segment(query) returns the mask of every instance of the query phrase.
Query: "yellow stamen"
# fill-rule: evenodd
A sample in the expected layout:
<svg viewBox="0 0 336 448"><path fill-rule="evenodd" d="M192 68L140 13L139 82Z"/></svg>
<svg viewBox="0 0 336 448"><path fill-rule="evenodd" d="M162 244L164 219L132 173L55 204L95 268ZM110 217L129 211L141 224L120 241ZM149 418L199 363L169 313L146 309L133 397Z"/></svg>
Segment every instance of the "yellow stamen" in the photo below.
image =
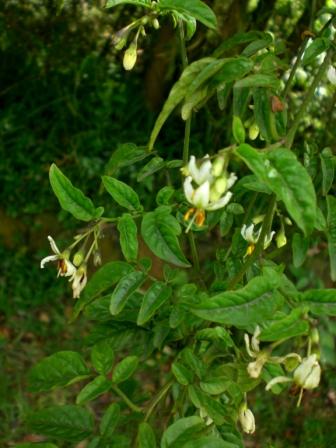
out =
<svg viewBox="0 0 336 448"><path fill-rule="evenodd" d="M185 214L183 219L186 221L188 221L190 218L195 212L195 208L190 208Z"/></svg>
<svg viewBox="0 0 336 448"><path fill-rule="evenodd" d="M255 244L251 243L251 245L250 243L245 254L245 256L249 256L252 255L253 251L254 253L255 248Z"/></svg>
<svg viewBox="0 0 336 448"><path fill-rule="evenodd" d="M195 220L197 226L200 227L204 224L205 218L205 211L200 209L196 211Z"/></svg>
<svg viewBox="0 0 336 448"><path fill-rule="evenodd" d="M59 272L63 274L67 273L67 265L64 259L63 258L58 260L58 266Z"/></svg>

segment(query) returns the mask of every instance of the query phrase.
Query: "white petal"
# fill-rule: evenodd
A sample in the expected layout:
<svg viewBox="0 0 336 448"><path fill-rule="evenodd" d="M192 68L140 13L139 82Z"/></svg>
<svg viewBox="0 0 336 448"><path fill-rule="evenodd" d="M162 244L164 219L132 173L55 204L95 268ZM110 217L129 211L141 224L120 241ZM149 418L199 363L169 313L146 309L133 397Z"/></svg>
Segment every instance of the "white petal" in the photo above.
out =
<svg viewBox="0 0 336 448"><path fill-rule="evenodd" d="M251 350L250 344L250 340L249 335L245 333L244 335L245 347L246 345L246 350L249 356L253 358L255 357L255 353Z"/></svg>
<svg viewBox="0 0 336 448"><path fill-rule="evenodd" d="M193 180L198 183L197 179L199 178L199 170L196 163L196 159L195 156L191 155L190 160L188 166L189 172Z"/></svg>
<svg viewBox="0 0 336 448"><path fill-rule="evenodd" d="M255 239L253 233L254 235L254 224L250 224L249 226L245 226L244 233L244 234L242 233L243 238L244 238L247 242L255 244Z"/></svg>
<svg viewBox="0 0 336 448"><path fill-rule="evenodd" d="M64 261L66 264L67 269L65 273L60 272L60 269L58 275L64 277L71 277L76 273L77 269L69 260L64 259Z"/></svg>
<svg viewBox="0 0 336 448"><path fill-rule="evenodd" d="M210 186L208 180L201 185L201 186L196 189L194 195L193 199L193 203L197 208L201 209L205 209L207 206L209 202L210 194Z"/></svg>
<svg viewBox="0 0 336 448"><path fill-rule="evenodd" d="M253 333L251 344L252 348L255 352L259 352L260 351L259 344L260 344L259 337L260 333L261 335L261 330L258 324L255 329L254 334Z"/></svg>
<svg viewBox="0 0 336 448"><path fill-rule="evenodd" d="M192 186L192 178L193 177L189 176L185 179L184 183L183 188L184 186L184 193L188 202L192 204L193 203L194 189Z"/></svg>
<svg viewBox="0 0 336 448"><path fill-rule="evenodd" d="M202 163L202 164L199 171L199 178L197 181L197 182L199 185L205 182L205 181L209 181L209 183L212 179L211 171L212 169L212 164L210 160L207 160Z"/></svg>
<svg viewBox="0 0 336 448"><path fill-rule="evenodd" d="M329 80L332 84L336 85L336 71L335 67L331 66L330 66L327 72L327 76Z"/></svg>
<svg viewBox="0 0 336 448"><path fill-rule="evenodd" d="M48 238L52 251L56 254L60 254L60 252L54 240L51 236L48 236Z"/></svg>
<svg viewBox="0 0 336 448"><path fill-rule="evenodd" d="M237 179L237 177L235 173L231 173L228 179L227 184L227 189L229 189L233 186Z"/></svg>
<svg viewBox="0 0 336 448"><path fill-rule="evenodd" d="M206 210L211 211L213 211L224 207L230 200L232 196L232 194L231 192L227 192L224 196L215 202L206 207Z"/></svg>
<svg viewBox="0 0 336 448"><path fill-rule="evenodd" d="M41 260L40 267L43 269L46 263L50 262L51 261L55 261L59 259L59 256L57 255L51 255L46 257Z"/></svg>
<svg viewBox="0 0 336 448"><path fill-rule="evenodd" d="M271 243L273 237L275 233L275 231L272 231L270 234L265 236L264 243L264 249L267 249Z"/></svg>
<svg viewBox="0 0 336 448"><path fill-rule="evenodd" d="M274 385L281 383L292 382L292 379L288 377L283 376L279 376L274 378L268 382L265 388L266 391L270 390Z"/></svg>
<svg viewBox="0 0 336 448"><path fill-rule="evenodd" d="M241 235L245 240L247 239L246 236L246 232L247 228L246 224L244 224L241 229Z"/></svg>

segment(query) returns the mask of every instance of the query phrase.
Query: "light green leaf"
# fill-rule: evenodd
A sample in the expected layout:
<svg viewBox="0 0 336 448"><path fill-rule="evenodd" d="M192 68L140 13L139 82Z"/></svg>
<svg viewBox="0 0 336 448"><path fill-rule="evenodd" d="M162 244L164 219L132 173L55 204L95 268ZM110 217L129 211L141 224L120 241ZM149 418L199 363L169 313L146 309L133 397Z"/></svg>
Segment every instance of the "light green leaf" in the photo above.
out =
<svg viewBox="0 0 336 448"><path fill-rule="evenodd" d="M136 370L138 366L139 360L137 356L128 356L116 365L113 372L112 381L117 384L118 384L127 380Z"/></svg>
<svg viewBox="0 0 336 448"><path fill-rule="evenodd" d="M141 448L156 448L156 445L157 446L154 432L152 428L147 422L144 422L139 425L138 434L138 447Z"/></svg>
<svg viewBox="0 0 336 448"><path fill-rule="evenodd" d="M102 179L104 186L107 191L119 205L126 208L131 211L141 211L142 209L139 198L136 192L128 185L112 177L108 176L103 176Z"/></svg>
<svg viewBox="0 0 336 448"><path fill-rule="evenodd" d="M270 34L265 32L250 30L252 31L242 33L238 33L224 40L222 44L214 51L214 56L218 57L225 53L226 51L230 50L236 46L251 42L257 40L265 40L270 39L272 42L272 38Z"/></svg>
<svg viewBox="0 0 336 448"><path fill-rule="evenodd" d="M100 433L102 436L104 440L111 440L112 442L113 434L113 433L118 423L120 416L120 407L118 403L112 403L107 409L103 415L102 419L100 423Z"/></svg>
<svg viewBox="0 0 336 448"><path fill-rule="evenodd" d="M206 26L213 29L217 29L217 22L216 17L214 13L208 5L203 2L199 0L161 0L157 6L162 10L176 11L180 13L189 15L193 17L197 20L202 23Z"/></svg>
<svg viewBox="0 0 336 448"><path fill-rule="evenodd" d="M93 220L99 218L104 213L104 207L95 208L91 200L83 194L83 192L74 186L71 182L61 171L55 164L52 164L50 168L49 175L51 186L62 208L72 214L77 219L85 221Z"/></svg>
<svg viewBox="0 0 336 448"><path fill-rule="evenodd" d="M168 427L164 433L161 442L161 448L176 448L182 445L183 442L186 442L197 433L204 429L205 427L203 420L197 416L193 416L189 417L186 417L178 420Z"/></svg>
<svg viewBox="0 0 336 448"><path fill-rule="evenodd" d="M190 267L189 263L182 252L177 238L181 233L181 228L176 218L171 215L168 209L162 207L145 214L142 221L141 230L142 236L147 245L156 256L166 261L181 267Z"/></svg>
<svg viewBox="0 0 336 448"><path fill-rule="evenodd" d="M212 377L208 378L207 377L205 381L200 382L200 386L201 390L207 394L212 395L217 395L221 394L225 391L226 391L230 383L230 382L227 377L223 376L219 376L217 377Z"/></svg>
<svg viewBox="0 0 336 448"><path fill-rule="evenodd" d="M259 276L254 278L244 287L235 291L228 291L221 293L203 301L197 307L190 309L194 314L208 321L237 326L239 328L244 328L250 325L255 325L262 322L266 319L271 318L275 312L283 302L283 298L276 289L281 285L281 278L274 273L274 279L269 276Z"/></svg>
<svg viewBox="0 0 336 448"><path fill-rule="evenodd" d="M45 358L35 365L30 371L28 377L29 385L29 389L34 392L47 391L56 387L63 387L83 379L90 375L90 371L86 366L82 357L79 353L72 351L61 351Z"/></svg>
<svg viewBox="0 0 336 448"><path fill-rule="evenodd" d="M164 283L162 282L154 282L151 286L146 292L144 296L137 320L137 325L143 325L149 320L150 320L157 310L168 300L172 293L172 288Z"/></svg>
<svg viewBox="0 0 336 448"><path fill-rule="evenodd" d="M127 214L124 214L119 218L117 227L120 234L120 243L123 254L127 261L134 261L137 259L138 253L137 227L135 222L131 215Z"/></svg>
<svg viewBox="0 0 336 448"><path fill-rule="evenodd" d="M240 117L234 115L233 118L232 126L232 130L233 136L236 142L236 143L241 144L245 142L245 129Z"/></svg>
<svg viewBox="0 0 336 448"><path fill-rule="evenodd" d="M140 182L147 177L159 171L164 168L166 164L163 158L156 156L151 159L140 171L137 176L137 181Z"/></svg>
<svg viewBox="0 0 336 448"><path fill-rule="evenodd" d="M111 296L110 305L110 311L112 315L116 315L120 313L126 304L129 298L138 288L146 279L146 275L142 272L134 271L122 278L117 285Z"/></svg>
<svg viewBox="0 0 336 448"><path fill-rule="evenodd" d="M192 383L193 379L193 375L192 371L179 362L178 361L174 361L171 367L172 372L174 375L176 379L181 385L186 386L191 383Z"/></svg>
<svg viewBox="0 0 336 448"><path fill-rule="evenodd" d="M122 4L129 4L137 6L141 6L149 8L151 8L151 0L107 0L106 5L105 3L105 8L109 8Z"/></svg>
<svg viewBox="0 0 336 448"><path fill-rule="evenodd" d="M255 87L253 90L254 110L253 108L256 123L260 131L261 136L268 142L277 141L280 137L276 124L276 119L275 114L272 110L271 101L271 94L268 88L260 87Z"/></svg>
<svg viewBox="0 0 336 448"><path fill-rule="evenodd" d="M139 147L132 143L125 143L123 144L119 144L116 150L112 154L107 164L106 171L107 172L104 174L111 175L121 168L128 166L131 166L149 156L149 154L147 150L143 148Z"/></svg>
<svg viewBox="0 0 336 448"><path fill-rule="evenodd" d="M314 227L316 218L316 196L313 184L311 178L306 170L297 159L293 152L285 148L278 148L266 153L262 153L246 144L242 144L236 151L239 156L262 182L277 195L278 199L283 201L290 215L301 229L307 234L311 233Z"/></svg>
<svg viewBox="0 0 336 448"><path fill-rule="evenodd" d="M175 191L173 187L169 186L166 186L161 189L158 192L156 196L156 201L157 205L161 206L162 205L169 205L169 204L171 200L174 195Z"/></svg>
<svg viewBox="0 0 336 448"><path fill-rule="evenodd" d="M108 340L102 340L93 346L91 353L91 359L93 366L98 373L102 375L106 375L112 368L115 356L114 351L110 344Z"/></svg>
<svg viewBox="0 0 336 448"><path fill-rule="evenodd" d="M330 263L330 275L332 280L336 282L336 197L328 195L326 198L327 202L327 228L328 248Z"/></svg>
<svg viewBox="0 0 336 448"><path fill-rule="evenodd" d="M278 89L280 85L280 80L273 76L275 75L258 73L259 74L253 74L246 77L235 82L235 88L256 87L269 87L274 89Z"/></svg>
<svg viewBox="0 0 336 448"><path fill-rule="evenodd" d="M309 330L309 325L307 321L302 319L303 310L299 309L294 309L290 314L283 318L273 321L267 322L267 327L263 329L260 335L260 340L265 341L276 341L289 338L298 336L303 334L307 334Z"/></svg>
<svg viewBox="0 0 336 448"><path fill-rule="evenodd" d="M318 315L325 315L336 316L336 289L312 289L302 293L300 299L301 303L309 307L310 311Z"/></svg>
<svg viewBox="0 0 336 448"><path fill-rule="evenodd" d="M179 80L174 84L164 105L154 125L150 138L148 145L149 152L152 150L157 137L163 125L171 113L180 102L184 99L186 92L187 88L198 74L214 60L213 58L204 58L190 64L183 72Z"/></svg>
<svg viewBox="0 0 336 448"><path fill-rule="evenodd" d="M83 388L78 395L76 399L76 404L82 404L88 401L92 401L93 400L104 393L105 393L111 388L112 384L105 376L102 375L97 377Z"/></svg>
<svg viewBox="0 0 336 448"><path fill-rule="evenodd" d="M28 418L28 424L34 432L52 437L62 439L68 442L71 441L79 441L84 439L91 435L94 429L93 417L88 410L74 405L66 405L62 406L57 406L46 408L31 414Z"/></svg>
<svg viewBox="0 0 336 448"><path fill-rule="evenodd" d="M183 445L183 448L237 448L239 447L235 444L222 440L222 439L215 436L204 436L199 439L195 440L192 440Z"/></svg>

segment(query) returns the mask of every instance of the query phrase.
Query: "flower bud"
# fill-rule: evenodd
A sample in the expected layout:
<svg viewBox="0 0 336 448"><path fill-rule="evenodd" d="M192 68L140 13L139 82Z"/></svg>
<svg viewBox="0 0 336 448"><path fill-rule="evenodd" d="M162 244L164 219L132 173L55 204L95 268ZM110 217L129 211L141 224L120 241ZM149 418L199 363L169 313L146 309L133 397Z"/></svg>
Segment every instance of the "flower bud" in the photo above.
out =
<svg viewBox="0 0 336 448"><path fill-rule="evenodd" d="M246 404L244 403L240 408L238 417L241 425L244 432L248 434L251 434L255 432L255 419L253 414L251 410L247 408Z"/></svg>
<svg viewBox="0 0 336 448"><path fill-rule="evenodd" d="M84 253L81 249L74 254L73 260L73 264L77 267L81 265L84 260Z"/></svg>
<svg viewBox="0 0 336 448"><path fill-rule="evenodd" d="M293 375L295 383L304 389L312 389L318 387L320 380L321 372L321 368L317 360L317 354L313 354L308 357L304 359L297 369L295 370Z"/></svg>
<svg viewBox="0 0 336 448"><path fill-rule="evenodd" d="M101 254L99 250L95 250L97 251L94 251L93 258L93 262L95 266L98 266L102 264Z"/></svg>
<svg viewBox="0 0 336 448"><path fill-rule="evenodd" d="M133 42L125 52L124 54L123 63L124 69L128 71L132 70L134 68L137 58L137 46L135 42Z"/></svg>
<svg viewBox="0 0 336 448"><path fill-rule="evenodd" d="M276 242L277 248L280 248L287 244L287 239L285 233L283 229L281 229L277 234L276 238Z"/></svg>
<svg viewBox="0 0 336 448"><path fill-rule="evenodd" d="M312 343L317 345L318 343L319 345L319 333L317 329L318 328L313 328L311 332L310 338Z"/></svg>
<svg viewBox="0 0 336 448"><path fill-rule="evenodd" d="M211 174L215 177L217 177L221 176L224 167L225 159L223 156L218 156L213 163L212 166Z"/></svg>
<svg viewBox="0 0 336 448"><path fill-rule="evenodd" d="M152 24L154 28L155 30L156 28L156 30L160 28L160 26L159 22L157 18L154 18L152 22Z"/></svg>
<svg viewBox="0 0 336 448"><path fill-rule="evenodd" d="M126 27L118 31L114 34L112 38L112 42L116 50L120 50L123 49L127 42L127 39L130 31L129 27Z"/></svg>
<svg viewBox="0 0 336 448"><path fill-rule="evenodd" d="M256 123L254 123L250 126L249 131L249 138L250 140L254 140L258 137L259 133L259 128Z"/></svg>

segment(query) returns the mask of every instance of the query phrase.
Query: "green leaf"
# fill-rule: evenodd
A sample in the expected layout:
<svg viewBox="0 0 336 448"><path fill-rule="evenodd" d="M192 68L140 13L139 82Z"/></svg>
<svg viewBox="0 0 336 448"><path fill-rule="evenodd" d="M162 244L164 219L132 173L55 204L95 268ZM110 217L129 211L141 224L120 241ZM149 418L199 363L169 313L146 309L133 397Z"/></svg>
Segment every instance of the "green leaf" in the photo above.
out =
<svg viewBox="0 0 336 448"><path fill-rule="evenodd" d="M148 423L144 422L139 425L138 434L138 447L141 448L156 448L157 446L154 432L152 428Z"/></svg>
<svg viewBox="0 0 336 448"><path fill-rule="evenodd" d="M271 36L271 35L266 33L266 38L262 39L259 39L252 42L245 48L241 54L247 57L250 57L255 54L259 51L270 46L271 43L272 45L273 40Z"/></svg>
<svg viewBox="0 0 336 448"><path fill-rule="evenodd" d="M136 370L138 366L139 360L137 356L128 356L116 365L113 372L112 381L117 384L118 384L125 381L130 377L131 377Z"/></svg>
<svg viewBox="0 0 336 448"><path fill-rule="evenodd" d="M88 304L96 297L114 285L123 277L134 270L132 266L125 262L121 261L111 261L102 266L99 270L95 272L88 282L80 298L77 302L75 306L73 319L77 317L87 304Z"/></svg>
<svg viewBox="0 0 336 448"><path fill-rule="evenodd" d="M311 312L318 315L325 316L325 315L336 316L336 289L312 289L302 293L300 299L301 303L308 306Z"/></svg>
<svg viewBox="0 0 336 448"><path fill-rule="evenodd" d="M251 42L257 40L267 40L269 37L272 42L272 38L269 33L258 31L250 30L252 31L242 33L238 33L224 40L222 44L215 50L214 55L216 57L218 57L230 50L236 46Z"/></svg>
<svg viewBox="0 0 336 448"><path fill-rule="evenodd" d="M58 448L55 444L47 442L36 443L31 443L29 442L25 443L16 444L15 447L16 448Z"/></svg>
<svg viewBox="0 0 336 448"><path fill-rule="evenodd" d="M237 81L236 82L234 86L235 88L256 87L269 87L275 89L275 90L279 88L280 84L280 80L278 79L273 75L268 74L264 74L258 73L260 74L253 74L246 77Z"/></svg>
<svg viewBox="0 0 336 448"><path fill-rule="evenodd" d="M329 48L331 43L329 39L322 37L317 37L306 49L304 53L304 56L302 60L302 64L304 65L309 64L314 61L317 57L318 56Z"/></svg>
<svg viewBox="0 0 336 448"><path fill-rule="evenodd" d="M107 409L103 415L103 416L100 423L100 433L103 438L103 439L112 441L113 437L113 433L118 423L120 416L120 407L118 403L112 403Z"/></svg>
<svg viewBox="0 0 336 448"><path fill-rule="evenodd" d="M303 234L295 232L293 236L292 241L293 263L294 267L300 267L304 262L306 258L307 253L309 246L309 240L303 236L301 235Z"/></svg>
<svg viewBox="0 0 336 448"><path fill-rule="evenodd" d="M245 129L240 117L236 116L233 116L232 130L233 136L236 142L236 143L241 144L245 142Z"/></svg>
<svg viewBox="0 0 336 448"><path fill-rule="evenodd" d="M99 218L104 213L104 207L95 208L91 200L83 194L83 192L74 186L71 182L61 171L55 164L52 164L50 168L49 175L51 186L62 208L72 214L77 219L85 221L90 221Z"/></svg>
<svg viewBox="0 0 336 448"><path fill-rule="evenodd" d="M161 448L177 448L181 446L183 442L187 442L197 433L204 429L205 426L203 421L204 420L197 416L192 416L179 419L167 428L163 435L161 442Z"/></svg>
<svg viewBox="0 0 336 448"><path fill-rule="evenodd" d="M109 8L122 4L129 4L137 6L141 6L145 7L150 8L152 7L151 2L151 0L107 0L106 5L105 3L105 8Z"/></svg>
<svg viewBox="0 0 336 448"><path fill-rule="evenodd" d="M216 17L214 13L208 5L203 2L199 0L191 0L187 1L183 0L161 0L157 6L162 10L177 11L180 13L190 15L203 24L208 27L217 30L217 22Z"/></svg>
<svg viewBox="0 0 336 448"><path fill-rule="evenodd" d="M163 158L156 156L151 159L140 171L137 176L137 181L140 182L147 177L164 168L166 164Z"/></svg>
<svg viewBox="0 0 336 448"><path fill-rule="evenodd" d="M138 148L135 144L131 143L126 143L122 144L119 144L116 150L113 152L107 165L106 174L111 175L119 169L127 166L131 166L149 156L149 153L143 148Z"/></svg>
<svg viewBox="0 0 336 448"><path fill-rule="evenodd" d="M199 439L190 441L183 445L183 448L238 448L236 444L233 444L225 441L215 436L204 436Z"/></svg>
<svg viewBox="0 0 336 448"><path fill-rule="evenodd" d="M136 261L138 254L138 249L137 228L136 224L134 220L130 214L123 214L123 216L119 218L117 227L120 234L120 243L123 255L124 255L127 261Z"/></svg>
<svg viewBox="0 0 336 448"><path fill-rule="evenodd" d="M254 278L244 287L236 291L228 291L221 293L203 301L197 307L190 309L193 313L202 318L209 321L235 326L239 328L244 328L250 325L255 325L262 322L266 319L270 318L283 302L283 298L276 289L281 285L281 278L275 274L273 279L271 276L259 276Z"/></svg>
<svg viewBox="0 0 336 448"><path fill-rule="evenodd" d="M32 414L28 418L28 424L34 432L52 437L62 439L68 442L71 441L80 441L91 435L94 429L93 419L91 413L87 410L78 406L72 405L65 405L63 406L55 406L43 409Z"/></svg>
<svg viewBox="0 0 336 448"><path fill-rule="evenodd" d="M90 375L90 371L86 366L82 357L79 353L72 351L61 351L45 358L33 367L30 371L28 377L29 385L29 389L34 392L47 391L56 387L63 387L83 379Z"/></svg>
<svg viewBox="0 0 336 448"><path fill-rule="evenodd" d="M104 186L106 190L120 206L124 207L131 211L141 211L142 209L139 198L136 192L128 185L112 177L108 176L103 176L102 179Z"/></svg>
<svg viewBox="0 0 336 448"><path fill-rule="evenodd" d="M175 193L175 191L173 187L169 186L166 186L159 190L159 191L156 196L156 202L158 206L165 205L169 205L170 202Z"/></svg>
<svg viewBox="0 0 336 448"><path fill-rule="evenodd" d="M253 89L254 111L254 115L256 123L259 128L261 136L268 142L277 141L280 137L277 129L275 113L272 111L271 100L271 95L269 89L261 87L256 87Z"/></svg>
<svg viewBox="0 0 336 448"><path fill-rule="evenodd" d="M225 413L225 409L221 403L208 395L196 386L189 386L188 389L189 397L192 402L196 408L204 410L209 417L213 420L216 425L220 425L224 423L226 419Z"/></svg>
<svg viewBox="0 0 336 448"><path fill-rule="evenodd" d="M137 320L137 325L143 325L149 320L150 320L155 313L170 297L172 293L172 288L164 283L162 282L154 282L151 286L146 292L144 296Z"/></svg>
<svg viewBox="0 0 336 448"><path fill-rule="evenodd" d="M104 376L100 375L93 380L89 383L81 390L76 399L76 404L82 404L88 401L92 401L99 396L105 393L110 389L112 385L110 381Z"/></svg>
<svg viewBox="0 0 336 448"><path fill-rule="evenodd" d="M260 341L276 341L289 338L298 336L303 334L307 334L309 330L309 325L307 321L302 319L303 310L299 309L293 309L290 314L283 318L273 321L267 323L267 327L263 329L260 335Z"/></svg>
<svg viewBox="0 0 336 448"><path fill-rule="evenodd" d="M217 395L221 394L228 389L229 383L230 383L227 377L223 376L217 376L219 377L214 377L206 378L206 380L202 382L200 382L200 386L201 390L207 394L212 395Z"/></svg>
<svg viewBox="0 0 336 448"><path fill-rule="evenodd" d="M327 228L328 248L330 263L330 275L332 280L336 282L336 197L328 195L326 198L327 202Z"/></svg>
<svg viewBox="0 0 336 448"><path fill-rule="evenodd" d="M283 201L289 214L306 235L312 232L315 224L316 216L316 196L313 184L311 178L306 170L297 159L293 152L285 148L278 148L266 153L262 153L246 144L242 144L236 151L239 156L262 182L277 195L278 199Z"/></svg>
<svg viewBox="0 0 336 448"><path fill-rule="evenodd" d="M334 173L335 169L334 164L334 156L332 150L329 148L324 148L320 155L322 172L322 193L325 197L327 195L329 191L332 186L334 178Z"/></svg>
<svg viewBox="0 0 336 448"><path fill-rule="evenodd" d="M150 138L148 145L149 152L152 150L157 137L163 125L171 113L180 102L184 99L186 92L187 87L188 87L197 75L199 73L211 62L213 61L213 58L204 58L188 65L181 75L180 79L174 84L164 105L154 125Z"/></svg>
<svg viewBox="0 0 336 448"><path fill-rule="evenodd" d="M114 351L110 344L108 340L103 340L94 345L91 352L91 360L94 368L99 374L104 375L108 374L112 368L115 356Z"/></svg>
<svg viewBox="0 0 336 448"><path fill-rule="evenodd" d="M174 361L171 367L172 372L174 375L176 379L181 385L186 386L191 383L193 382L193 374L191 370L190 370L182 364L177 361Z"/></svg>
<svg viewBox="0 0 336 448"><path fill-rule="evenodd" d="M145 242L153 253L158 257L166 261L181 267L190 267L189 263L182 252L177 238L181 233L181 228L176 218L171 215L169 211L164 208L159 208L154 211L145 214L142 221L141 230L142 236Z"/></svg>
<svg viewBox="0 0 336 448"><path fill-rule="evenodd" d="M111 296L110 307L110 311L112 315L116 315L120 313L126 304L126 303L129 298L145 280L146 276L143 272L135 271L122 278L117 285Z"/></svg>

